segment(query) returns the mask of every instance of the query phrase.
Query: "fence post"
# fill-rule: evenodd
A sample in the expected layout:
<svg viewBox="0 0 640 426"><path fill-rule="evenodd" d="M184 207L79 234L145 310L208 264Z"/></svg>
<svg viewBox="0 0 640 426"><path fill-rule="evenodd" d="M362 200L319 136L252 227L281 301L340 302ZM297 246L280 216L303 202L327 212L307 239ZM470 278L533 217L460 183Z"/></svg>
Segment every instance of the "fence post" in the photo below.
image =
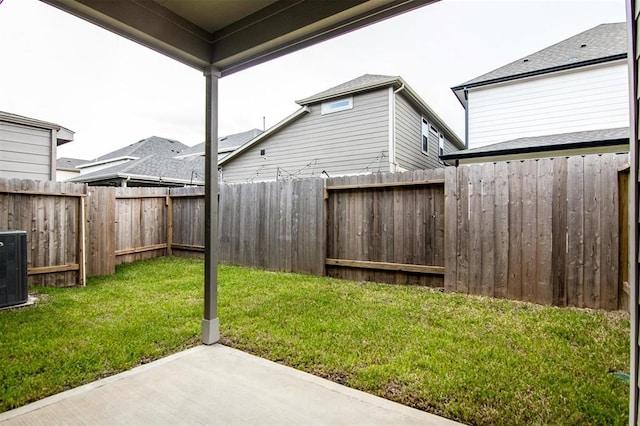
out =
<svg viewBox="0 0 640 426"><path fill-rule="evenodd" d="M446 292L452 292L456 290L457 256L457 220L457 200L458 196L457 185L457 167L445 167L445 174L444 194L445 198L444 215L445 231L444 241L445 253L444 264L445 270L444 287Z"/></svg>
<svg viewBox="0 0 640 426"><path fill-rule="evenodd" d="M166 203L165 203L167 210L167 253L170 257L174 253L172 252L173 238L173 201L170 194L166 196Z"/></svg>

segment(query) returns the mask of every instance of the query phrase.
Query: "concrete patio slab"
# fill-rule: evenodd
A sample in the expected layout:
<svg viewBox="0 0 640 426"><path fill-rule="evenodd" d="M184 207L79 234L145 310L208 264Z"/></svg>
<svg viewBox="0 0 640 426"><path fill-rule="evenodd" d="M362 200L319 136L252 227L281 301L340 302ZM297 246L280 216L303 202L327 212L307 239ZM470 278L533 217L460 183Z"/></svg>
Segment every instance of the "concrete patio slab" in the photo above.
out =
<svg viewBox="0 0 640 426"><path fill-rule="evenodd" d="M458 423L355 390L279 364L220 345L196 347L123 373L58 394L17 409L0 414L0 422L4 425L144 425L150 424L301 425L454 425Z"/></svg>

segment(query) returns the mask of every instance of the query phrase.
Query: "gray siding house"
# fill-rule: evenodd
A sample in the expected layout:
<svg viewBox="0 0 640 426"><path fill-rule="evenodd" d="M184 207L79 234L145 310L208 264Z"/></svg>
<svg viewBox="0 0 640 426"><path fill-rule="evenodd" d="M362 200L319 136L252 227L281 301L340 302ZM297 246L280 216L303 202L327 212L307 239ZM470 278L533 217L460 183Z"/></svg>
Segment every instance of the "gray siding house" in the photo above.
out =
<svg viewBox="0 0 640 426"><path fill-rule="evenodd" d="M401 77L367 74L307 98L297 101L301 108L278 124L257 136L218 162L222 182L232 182L267 181L309 177L351 175L444 167L439 155L453 152L464 148L463 142L446 124L411 88Z"/></svg>
<svg viewBox="0 0 640 426"><path fill-rule="evenodd" d="M74 132L57 124L47 122L4 112L0 112L0 177L5 178L31 179L46 181L56 181L56 152L58 146L73 141Z"/></svg>

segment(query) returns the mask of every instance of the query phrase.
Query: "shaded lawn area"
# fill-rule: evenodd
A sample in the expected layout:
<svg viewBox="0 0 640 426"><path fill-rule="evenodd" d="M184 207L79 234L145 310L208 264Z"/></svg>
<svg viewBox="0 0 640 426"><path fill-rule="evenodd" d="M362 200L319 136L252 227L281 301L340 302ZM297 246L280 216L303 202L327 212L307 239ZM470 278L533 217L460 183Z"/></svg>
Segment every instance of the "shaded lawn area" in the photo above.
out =
<svg viewBox="0 0 640 426"><path fill-rule="evenodd" d="M462 422L476 424L627 424L628 385L607 371L614 370L628 371L629 319L624 313L546 307L518 302L443 293L420 287L351 282L294 274L276 273L222 265L219 272L219 313L223 343L368 392ZM37 288L42 298L35 308L0 312L0 412L161 357L198 344L202 311L202 261L190 259L163 258L120 266L115 276L91 278L86 288L71 289Z"/></svg>

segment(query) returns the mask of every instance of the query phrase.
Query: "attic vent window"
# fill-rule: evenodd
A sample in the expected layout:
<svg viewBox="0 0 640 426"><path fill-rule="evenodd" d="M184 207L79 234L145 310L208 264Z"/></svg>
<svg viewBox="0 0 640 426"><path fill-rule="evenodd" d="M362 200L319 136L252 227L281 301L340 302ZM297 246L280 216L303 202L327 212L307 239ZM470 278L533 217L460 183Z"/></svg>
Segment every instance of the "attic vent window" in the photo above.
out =
<svg viewBox="0 0 640 426"><path fill-rule="evenodd" d="M348 110L353 108L353 97L344 98L325 102L322 103L321 108L321 114L323 115L341 111Z"/></svg>
<svg viewBox="0 0 640 426"><path fill-rule="evenodd" d="M588 44L584 43L583 44L582 43L580 47L583 48L587 47L587 45Z"/></svg>
<svg viewBox="0 0 640 426"><path fill-rule="evenodd" d="M522 60L524 61L522 62L526 62L525 63L530 61L528 60L530 59L526 58Z"/></svg>

